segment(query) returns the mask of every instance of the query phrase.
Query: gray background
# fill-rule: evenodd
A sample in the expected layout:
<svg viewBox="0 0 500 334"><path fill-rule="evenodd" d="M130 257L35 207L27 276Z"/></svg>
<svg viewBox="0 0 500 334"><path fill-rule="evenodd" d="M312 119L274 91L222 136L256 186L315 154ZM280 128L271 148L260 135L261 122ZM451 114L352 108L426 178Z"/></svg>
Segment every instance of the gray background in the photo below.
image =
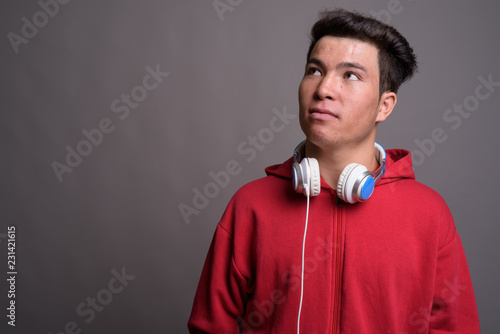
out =
<svg viewBox="0 0 500 334"><path fill-rule="evenodd" d="M417 142L428 142L427 154L421 152L416 171L417 179L440 192L452 210L468 257L483 333L496 333L500 310L498 226L498 160L500 86L482 100L456 130L443 118L453 105L472 101L481 76L500 83L498 1L404 0L354 1L220 0L232 8L219 16L212 1L69 1L44 21L41 5L35 1L2 0L0 7L1 57L1 165L0 278L0 332L7 328L18 333L61 333L73 321L83 333L184 333L205 256L215 227L229 199L240 186L264 175L263 167L284 161L303 137L296 118L271 138L264 136L275 109L297 115L297 90L304 66L310 27L321 9L338 6L366 13L394 13L380 16L407 37L418 56L421 71L401 89L396 110L379 129L378 141L386 148L405 148L419 155ZM52 166L53 161L65 164L66 145L74 149L85 137L81 131L95 129L106 117L113 127L71 173L64 173L60 183ZM193 206L194 191L212 182L210 173L222 170L234 159L242 170L197 213L189 216L189 225L180 213L180 203ZM9 225L17 226L16 328L7 327L6 234ZM8 33L22 34L23 17L33 23L33 15L38 21L38 32L15 50L8 38ZM144 97L140 88L149 66L170 74ZM142 100L123 120L124 112L114 113L111 104L132 91ZM91 320L77 313L77 306L96 296L108 304ZM122 271L133 277L119 293L108 292L113 270ZM248 137L262 134L267 142L254 157L238 151L238 146L249 149ZM432 130L440 127L446 136L445 142L430 144Z"/></svg>

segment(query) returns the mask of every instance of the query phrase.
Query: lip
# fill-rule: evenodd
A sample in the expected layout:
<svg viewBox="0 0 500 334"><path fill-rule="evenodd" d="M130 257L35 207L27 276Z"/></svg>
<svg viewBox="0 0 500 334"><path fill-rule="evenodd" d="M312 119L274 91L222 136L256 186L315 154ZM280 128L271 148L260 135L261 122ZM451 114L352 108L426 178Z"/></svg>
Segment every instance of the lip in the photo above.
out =
<svg viewBox="0 0 500 334"><path fill-rule="evenodd" d="M332 120L337 119L339 118L337 114L327 109L319 108L313 108L309 110L309 115L311 118L323 120Z"/></svg>

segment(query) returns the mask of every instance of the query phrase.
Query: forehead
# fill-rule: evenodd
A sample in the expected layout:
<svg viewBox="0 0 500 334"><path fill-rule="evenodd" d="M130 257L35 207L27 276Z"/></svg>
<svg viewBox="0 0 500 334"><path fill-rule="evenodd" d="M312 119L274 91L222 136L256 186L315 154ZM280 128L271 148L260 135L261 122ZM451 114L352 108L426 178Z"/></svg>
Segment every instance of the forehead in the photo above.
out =
<svg viewBox="0 0 500 334"><path fill-rule="evenodd" d="M344 37L324 36L316 43L311 53L310 58L317 58L326 64L334 65L339 62L357 62L370 69L378 71L378 48L371 43L352 38Z"/></svg>

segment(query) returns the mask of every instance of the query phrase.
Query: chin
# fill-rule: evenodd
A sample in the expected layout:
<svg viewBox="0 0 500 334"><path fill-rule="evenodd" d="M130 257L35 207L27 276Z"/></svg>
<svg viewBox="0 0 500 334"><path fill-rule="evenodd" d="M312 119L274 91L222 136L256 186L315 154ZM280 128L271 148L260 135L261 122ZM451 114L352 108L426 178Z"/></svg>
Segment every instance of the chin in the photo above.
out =
<svg viewBox="0 0 500 334"><path fill-rule="evenodd" d="M340 142L339 138L333 137L329 134L310 132L312 133L306 134L307 140L316 146L323 148L331 147L339 145L341 141Z"/></svg>
<svg viewBox="0 0 500 334"><path fill-rule="evenodd" d="M316 145L333 143L339 140L338 139L333 130L329 129L324 126L315 124L311 125L312 124L307 124L307 128L302 126L302 130L310 142Z"/></svg>

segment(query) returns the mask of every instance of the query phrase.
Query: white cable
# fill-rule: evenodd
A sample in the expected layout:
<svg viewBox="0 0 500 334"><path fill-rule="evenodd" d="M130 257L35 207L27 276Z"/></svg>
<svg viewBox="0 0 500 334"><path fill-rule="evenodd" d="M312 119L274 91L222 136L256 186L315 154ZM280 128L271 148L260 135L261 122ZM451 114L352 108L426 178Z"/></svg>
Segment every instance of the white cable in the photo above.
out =
<svg viewBox="0 0 500 334"><path fill-rule="evenodd" d="M306 216L304 232L302 249L302 253L301 284L301 288L300 299L298 316L297 323L297 334L301 333L300 332L300 321L301 313L303 298L303 285L304 277L305 247L306 237L308 224L309 204L309 191L306 191L307 201Z"/></svg>

